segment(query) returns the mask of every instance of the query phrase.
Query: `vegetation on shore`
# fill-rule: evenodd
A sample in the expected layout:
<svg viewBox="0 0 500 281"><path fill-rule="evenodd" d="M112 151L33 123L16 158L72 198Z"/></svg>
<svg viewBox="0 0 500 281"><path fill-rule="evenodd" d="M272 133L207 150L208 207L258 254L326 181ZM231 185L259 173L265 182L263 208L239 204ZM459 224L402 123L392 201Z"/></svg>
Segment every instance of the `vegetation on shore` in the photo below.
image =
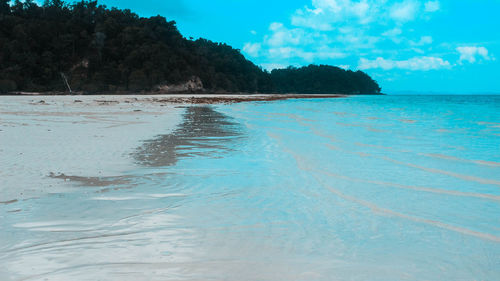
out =
<svg viewBox="0 0 500 281"><path fill-rule="evenodd" d="M0 92L24 91L35 92L58 91L111 92L160 91L197 91L322 94L380 94L380 86L366 74L360 71L355 72L327 65L314 65L298 68L292 67L267 72L246 59L240 51L224 43L217 43L204 39L191 40L183 37L178 30L174 21L168 21L162 16L143 18L129 10L111 9L94 1L80 1L70 5L61 0L46 1L41 7L32 0L16 0L11 6L8 0L0 0Z"/></svg>

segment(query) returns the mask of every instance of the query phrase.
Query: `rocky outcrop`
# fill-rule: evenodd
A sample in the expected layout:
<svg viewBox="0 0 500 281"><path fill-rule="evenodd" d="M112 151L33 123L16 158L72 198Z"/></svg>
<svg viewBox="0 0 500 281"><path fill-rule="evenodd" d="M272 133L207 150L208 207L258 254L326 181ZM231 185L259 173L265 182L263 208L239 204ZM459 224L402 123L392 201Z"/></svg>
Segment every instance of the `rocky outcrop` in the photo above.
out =
<svg viewBox="0 0 500 281"><path fill-rule="evenodd" d="M180 84L170 85L167 84L159 85L155 88L159 91L167 93L190 92L196 92L203 91L204 89L203 84L200 78L196 76L193 76L192 78L185 82Z"/></svg>

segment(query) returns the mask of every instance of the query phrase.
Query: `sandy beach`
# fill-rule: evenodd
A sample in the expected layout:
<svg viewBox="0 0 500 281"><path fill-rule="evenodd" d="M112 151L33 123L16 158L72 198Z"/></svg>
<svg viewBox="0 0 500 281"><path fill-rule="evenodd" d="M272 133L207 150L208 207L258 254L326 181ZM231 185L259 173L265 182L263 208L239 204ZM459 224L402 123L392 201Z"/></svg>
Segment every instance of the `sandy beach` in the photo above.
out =
<svg viewBox="0 0 500 281"><path fill-rule="evenodd" d="M0 203L5 204L38 196L45 193L56 193L68 188L60 184L60 178L67 181L76 179L85 180L87 184L96 185L97 178L115 177L133 166L133 160L129 155L140 142L161 133L165 134L174 129L181 119L182 105L233 103L256 101L268 101L305 98L336 98L342 95L157 95L115 96L111 95L101 96L65 96L22 95L18 96L2 96L0 104L0 155L2 159L0 166L0 174L4 180L0 188Z"/></svg>
<svg viewBox="0 0 500 281"><path fill-rule="evenodd" d="M115 96L45 96L41 97L10 96L1 98L0 107L0 159L0 173L3 180L0 190L0 202L9 202L31 198L47 193L62 192L61 180L50 176L63 174L71 176L91 178L115 176L132 167L133 163L128 154L138 145L139 141L173 129L179 121L182 110L171 103L155 103L147 101L147 96L140 100L133 97Z"/></svg>

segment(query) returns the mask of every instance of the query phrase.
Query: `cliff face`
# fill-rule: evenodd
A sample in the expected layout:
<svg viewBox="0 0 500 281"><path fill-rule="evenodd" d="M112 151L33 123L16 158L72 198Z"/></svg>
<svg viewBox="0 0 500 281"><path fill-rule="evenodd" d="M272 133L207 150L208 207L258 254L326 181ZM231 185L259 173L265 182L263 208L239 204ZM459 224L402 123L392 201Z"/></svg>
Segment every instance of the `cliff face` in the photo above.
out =
<svg viewBox="0 0 500 281"><path fill-rule="evenodd" d="M58 1L49 1L42 8L35 4L16 4L0 11L0 92L19 91L67 91L70 87L73 91L96 92L130 92L159 90L169 92L206 91L278 93L329 93L352 94L357 93L374 94L380 91L377 83L364 73L347 71L335 67L323 66L310 66L303 68L289 68L268 73L246 59L240 51L222 43L217 43L204 39L188 40L180 34L174 21L168 21L162 17L141 18L129 10L108 9L94 1L79 1L71 5Z"/></svg>

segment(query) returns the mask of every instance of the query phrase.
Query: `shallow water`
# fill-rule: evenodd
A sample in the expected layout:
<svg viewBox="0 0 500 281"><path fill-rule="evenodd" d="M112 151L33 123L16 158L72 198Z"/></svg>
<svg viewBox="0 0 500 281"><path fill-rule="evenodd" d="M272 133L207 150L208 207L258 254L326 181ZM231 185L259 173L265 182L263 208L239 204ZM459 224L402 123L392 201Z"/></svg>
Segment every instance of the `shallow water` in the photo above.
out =
<svg viewBox="0 0 500 281"><path fill-rule="evenodd" d="M65 173L51 176L60 184L74 187L71 191L47 194L34 199L0 203L0 280L398 280L499 280L500 269L500 96L368 96L351 98L277 101L210 106L185 106L182 120L176 129L141 142L127 154L136 165L116 176L87 177Z"/></svg>

